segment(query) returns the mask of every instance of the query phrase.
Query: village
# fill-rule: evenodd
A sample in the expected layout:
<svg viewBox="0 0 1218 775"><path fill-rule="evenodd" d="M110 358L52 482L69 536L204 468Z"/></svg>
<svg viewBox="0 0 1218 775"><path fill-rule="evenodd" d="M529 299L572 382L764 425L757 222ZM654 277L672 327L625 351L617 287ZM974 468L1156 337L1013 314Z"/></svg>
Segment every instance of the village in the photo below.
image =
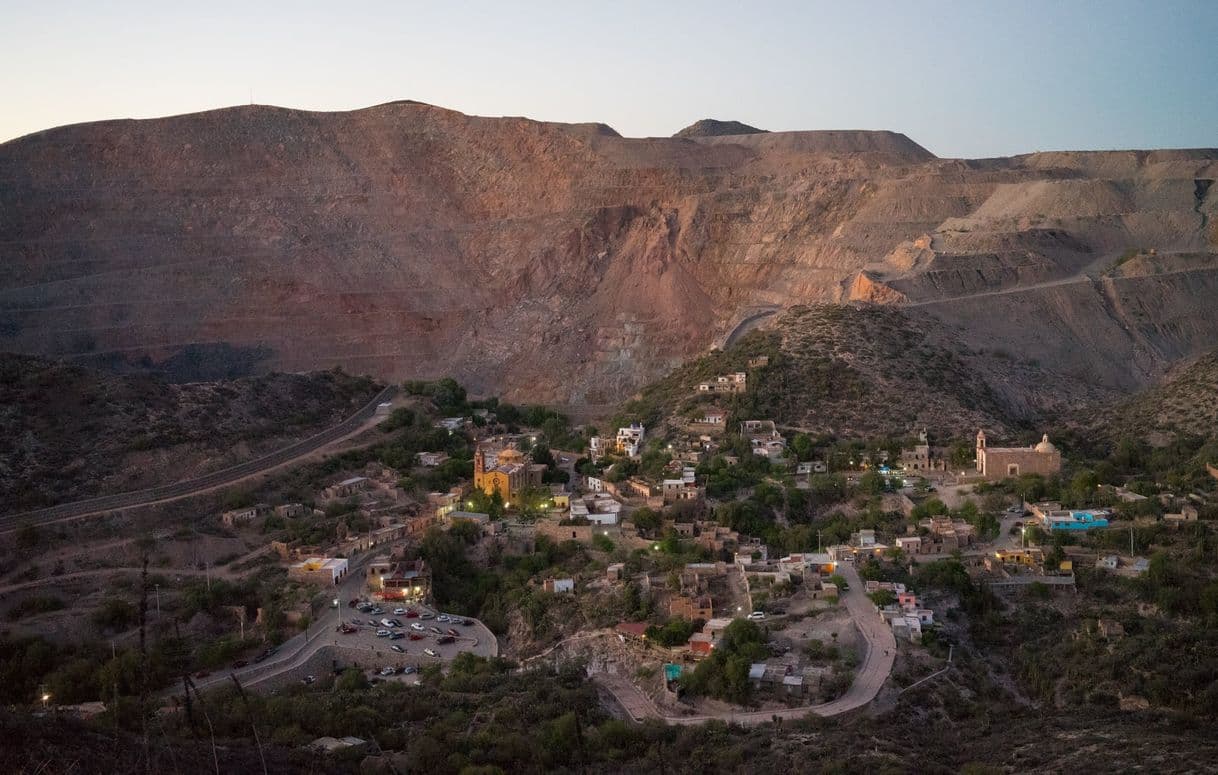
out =
<svg viewBox="0 0 1218 775"><path fill-rule="evenodd" d="M543 427L522 425L514 406L506 424L490 408L433 420L433 431L454 444L414 452L411 471L465 470L447 489L420 495L403 487L407 475L378 461L340 472L318 487L312 502L258 503L218 515L227 530L266 532L267 526L305 517L345 516L328 540L276 539L269 546L293 581L334 597L338 633L367 638L381 661L415 673L417 645L443 664L477 642L476 653L530 660L584 658L603 681L642 695L656 713L694 713L685 695L700 664L715 656L735 621L762 633L748 663L749 703L794 708L833 702L847 693L869 651L878 647L844 597L852 587L867 596L867 616L882 624L892 650L910 654L933 642L954 602L940 594L925 598L904 582L921 566L951 558L989 591L1016 601L1023 594L1072 594L1079 566L1134 578L1147 572L1150 560L1133 546L1101 552L1060 539L1117 524L1119 507L1148 499L1123 487L1097 486L1078 504L1026 498L1011 485L1061 477L1063 456L1047 435L1029 446L995 446L984 428L977 431L970 461L961 466L959 450L932 443L928 428L912 429L900 450L836 444L817 446L763 418L737 417L717 403L748 391L748 372L735 372L697 385L698 411L651 428L634 421L604 435L577 428L565 437L585 444L553 449ZM434 532L460 532L477 562L493 571L495 558L531 556L543 546L578 546L591 561L563 575L552 567L527 583L548 601L631 597L635 613L615 621L573 619L541 637L495 641L504 624L487 628L468 602L449 620L478 624L480 638L400 618L433 615L460 598L438 585L422 543ZM1193 493L1159 497L1162 523L1178 525L1197 520L1205 495ZM833 519L823 529L801 531L790 515L801 497ZM768 502L777 519L763 531L748 510ZM384 676L395 671L358 657L349 661ZM765 368L766 358L757 358L748 367Z"/></svg>

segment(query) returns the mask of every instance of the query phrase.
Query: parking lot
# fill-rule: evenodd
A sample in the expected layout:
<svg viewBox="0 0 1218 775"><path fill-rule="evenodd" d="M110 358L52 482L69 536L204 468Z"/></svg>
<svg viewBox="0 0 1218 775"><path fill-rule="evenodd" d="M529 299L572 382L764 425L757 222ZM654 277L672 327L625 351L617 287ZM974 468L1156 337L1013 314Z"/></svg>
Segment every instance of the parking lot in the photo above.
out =
<svg viewBox="0 0 1218 775"><path fill-rule="evenodd" d="M340 656L362 665L368 665L370 656L375 658L374 665L385 667L424 666L449 662L460 653L467 652L486 657L498 655L497 642L492 633L479 621L462 617L451 617L447 622L445 613L420 604L406 604L378 603L381 613L362 611L356 608L343 608L341 622L330 637Z"/></svg>

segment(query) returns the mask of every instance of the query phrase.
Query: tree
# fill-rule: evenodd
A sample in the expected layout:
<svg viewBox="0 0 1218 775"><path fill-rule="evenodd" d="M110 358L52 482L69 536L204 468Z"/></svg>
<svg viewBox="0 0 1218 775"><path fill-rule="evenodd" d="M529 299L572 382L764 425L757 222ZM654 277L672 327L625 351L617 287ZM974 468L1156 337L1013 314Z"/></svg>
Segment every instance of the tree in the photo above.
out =
<svg viewBox="0 0 1218 775"><path fill-rule="evenodd" d="M895 594L891 590L885 589L880 589L868 595L875 605L881 608L895 603L897 599Z"/></svg>
<svg viewBox="0 0 1218 775"><path fill-rule="evenodd" d="M452 412L463 411L466 407L466 391L456 380L450 377L445 377L434 383L431 387L431 398L437 408L444 412Z"/></svg>
<svg viewBox="0 0 1218 775"><path fill-rule="evenodd" d="M815 453L815 449L812 440L807 434L799 433L792 439L791 448L797 461L810 461Z"/></svg>
<svg viewBox="0 0 1218 775"><path fill-rule="evenodd" d="M354 666L343 671L336 684L337 691L346 692L361 692L368 690L368 683L362 671Z"/></svg>
<svg viewBox="0 0 1218 775"><path fill-rule="evenodd" d="M637 530L650 536L654 534L662 526L663 522L662 516L655 511L647 507L643 507L634 511L630 517Z"/></svg>

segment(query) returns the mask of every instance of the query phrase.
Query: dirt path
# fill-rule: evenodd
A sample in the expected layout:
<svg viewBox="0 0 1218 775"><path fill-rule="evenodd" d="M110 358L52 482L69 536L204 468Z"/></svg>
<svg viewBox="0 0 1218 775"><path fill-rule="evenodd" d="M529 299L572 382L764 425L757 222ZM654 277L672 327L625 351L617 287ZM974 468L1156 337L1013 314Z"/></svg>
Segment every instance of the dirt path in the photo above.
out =
<svg viewBox="0 0 1218 775"><path fill-rule="evenodd" d="M1083 283L1093 283L1104 279L1103 270L1110 266L1115 259L1114 255L1105 255L1085 267L1077 274L1061 279L1003 289L921 301L909 302L899 305L903 307L917 307L948 303L963 300L1003 295L1010 295L1047 288ZM1161 277L1198 271L1196 267L1167 271L1149 276Z"/></svg>
<svg viewBox="0 0 1218 775"><path fill-rule="evenodd" d="M388 386L358 411L341 422L299 442L294 443L259 458L192 479L127 493L92 498L39 510L0 517L0 534L12 532L26 524L46 525L75 520L106 513L170 502L233 486L282 468L296 464L373 428L385 418L377 411L382 403L390 402L397 392L395 386Z"/></svg>

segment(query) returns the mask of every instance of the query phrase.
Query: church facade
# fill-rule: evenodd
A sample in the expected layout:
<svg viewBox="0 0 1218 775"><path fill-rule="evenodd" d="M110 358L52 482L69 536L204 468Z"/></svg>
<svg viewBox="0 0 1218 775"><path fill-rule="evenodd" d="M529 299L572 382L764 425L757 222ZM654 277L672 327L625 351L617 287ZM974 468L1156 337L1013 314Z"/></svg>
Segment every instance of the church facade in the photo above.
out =
<svg viewBox="0 0 1218 775"><path fill-rule="evenodd" d="M505 503L509 504L523 489L534 487L540 487L546 466L533 463L518 450L512 447L501 450L488 465L487 452L479 445L474 452L474 485L488 495L498 492Z"/></svg>
<svg viewBox="0 0 1218 775"><path fill-rule="evenodd" d="M996 480L1028 474L1036 474L1047 476L1061 472L1061 454L1049 440L1048 435L1044 434L1040 443L1027 447L992 447L988 445L985 430L979 430L976 439L976 472L989 480Z"/></svg>

